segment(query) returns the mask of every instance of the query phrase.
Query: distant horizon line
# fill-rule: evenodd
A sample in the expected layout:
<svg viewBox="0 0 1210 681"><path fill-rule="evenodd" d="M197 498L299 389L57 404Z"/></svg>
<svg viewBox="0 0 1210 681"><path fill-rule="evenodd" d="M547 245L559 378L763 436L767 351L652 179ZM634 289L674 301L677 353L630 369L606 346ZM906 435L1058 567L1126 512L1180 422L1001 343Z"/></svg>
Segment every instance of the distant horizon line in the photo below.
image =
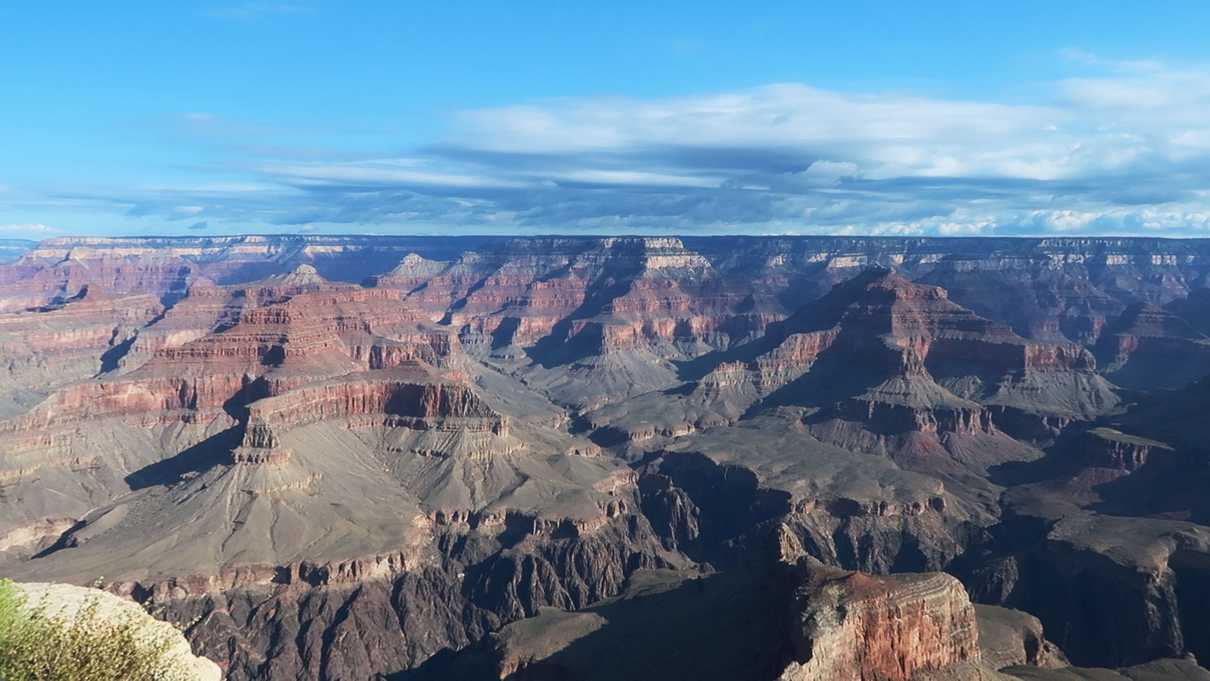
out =
<svg viewBox="0 0 1210 681"><path fill-rule="evenodd" d="M502 233L440 234L416 233L387 234L350 232L344 233L268 233L249 232L245 233L205 235L175 235L171 234L117 235L66 234L39 238L15 237L0 237L0 242L15 242L42 243L63 240L84 239L109 241L128 240L214 240L259 237L269 239L339 239L343 238L388 239L412 238L419 239L570 239L592 240L597 239L657 239L661 238L692 239L852 239L903 240L1103 240L1111 239L1134 240L1193 241L1210 241L1210 236L1165 236L1106 234L1052 235L996 235L992 234L970 235L805 234L782 234L719 233L713 234L673 233L660 234L642 233L593 234L546 233L540 234Z"/></svg>

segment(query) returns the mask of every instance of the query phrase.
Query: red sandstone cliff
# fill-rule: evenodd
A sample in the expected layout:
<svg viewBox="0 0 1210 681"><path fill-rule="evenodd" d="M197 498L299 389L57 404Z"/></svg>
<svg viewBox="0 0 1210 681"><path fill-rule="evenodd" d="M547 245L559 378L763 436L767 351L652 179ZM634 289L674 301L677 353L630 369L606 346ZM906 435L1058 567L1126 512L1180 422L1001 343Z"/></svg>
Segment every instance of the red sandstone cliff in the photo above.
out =
<svg viewBox="0 0 1210 681"><path fill-rule="evenodd" d="M965 662L979 661L978 632L974 609L959 581L943 573L879 577L858 573L825 576L799 589L791 633L794 659L780 675L781 681L908 681L920 672L944 670Z"/></svg>

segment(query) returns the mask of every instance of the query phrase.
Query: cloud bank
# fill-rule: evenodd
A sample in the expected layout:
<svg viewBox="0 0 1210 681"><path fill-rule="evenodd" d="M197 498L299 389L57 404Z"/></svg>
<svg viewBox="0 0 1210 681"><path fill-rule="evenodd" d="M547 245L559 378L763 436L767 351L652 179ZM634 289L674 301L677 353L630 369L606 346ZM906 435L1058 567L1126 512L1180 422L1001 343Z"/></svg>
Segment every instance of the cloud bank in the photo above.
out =
<svg viewBox="0 0 1210 681"><path fill-rule="evenodd" d="M134 216L148 216L183 226L269 224L286 228L326 224L358 229L403 230L420 223L472 231L629 231L968 235L983 234L1137 234L1210 236L1210 70L1151 62L1109 62L1074 50L1063 55L1084 74L1039 86L1033 103L967 101L890 93L851 93L824 90L798 83L779 83L740 91L661 99L569 99L459 112L440 141L398 154L290 154L256 149L231 162L241 166L245 181L137 192L71 194L66 199L107 202Z"/></svg>

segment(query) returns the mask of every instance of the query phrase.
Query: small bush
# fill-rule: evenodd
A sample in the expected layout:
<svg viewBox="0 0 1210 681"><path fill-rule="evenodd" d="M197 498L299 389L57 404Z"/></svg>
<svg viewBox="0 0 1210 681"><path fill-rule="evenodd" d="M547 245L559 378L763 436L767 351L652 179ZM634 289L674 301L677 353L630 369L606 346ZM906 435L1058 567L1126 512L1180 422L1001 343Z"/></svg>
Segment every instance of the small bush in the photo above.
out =
<svg viewBox="0 0 1210 681"><path fill-rule="evenodd" d="M151 631L135 617L123 616L104 618L99 615L100 599L88 602L70 618L60 618L48 613L44 604L26 604L23 594L9 581L0 579L0 681L187 681L188 675L166 655L173 641L169 632Z"/></svg>

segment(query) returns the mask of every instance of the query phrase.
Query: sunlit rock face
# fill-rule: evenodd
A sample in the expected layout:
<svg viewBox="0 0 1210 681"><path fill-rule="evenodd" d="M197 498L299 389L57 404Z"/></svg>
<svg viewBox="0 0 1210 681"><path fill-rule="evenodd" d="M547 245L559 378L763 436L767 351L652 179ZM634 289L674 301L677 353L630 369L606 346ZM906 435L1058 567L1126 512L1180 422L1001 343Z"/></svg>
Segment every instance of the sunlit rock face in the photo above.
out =
<svg viewBox="0 0 1210 681"><path fill-rule="evenodd" d="M818 680L861 681L872 679L906 681L925 671L947 670L963 662L979 662L978 631L974 610L959 580L941 574L886 577L881 578L855 573L833 578L798 595L804 600L796 628L792 625L794 660L778 679L785 681L813 681Z"/></svg>

